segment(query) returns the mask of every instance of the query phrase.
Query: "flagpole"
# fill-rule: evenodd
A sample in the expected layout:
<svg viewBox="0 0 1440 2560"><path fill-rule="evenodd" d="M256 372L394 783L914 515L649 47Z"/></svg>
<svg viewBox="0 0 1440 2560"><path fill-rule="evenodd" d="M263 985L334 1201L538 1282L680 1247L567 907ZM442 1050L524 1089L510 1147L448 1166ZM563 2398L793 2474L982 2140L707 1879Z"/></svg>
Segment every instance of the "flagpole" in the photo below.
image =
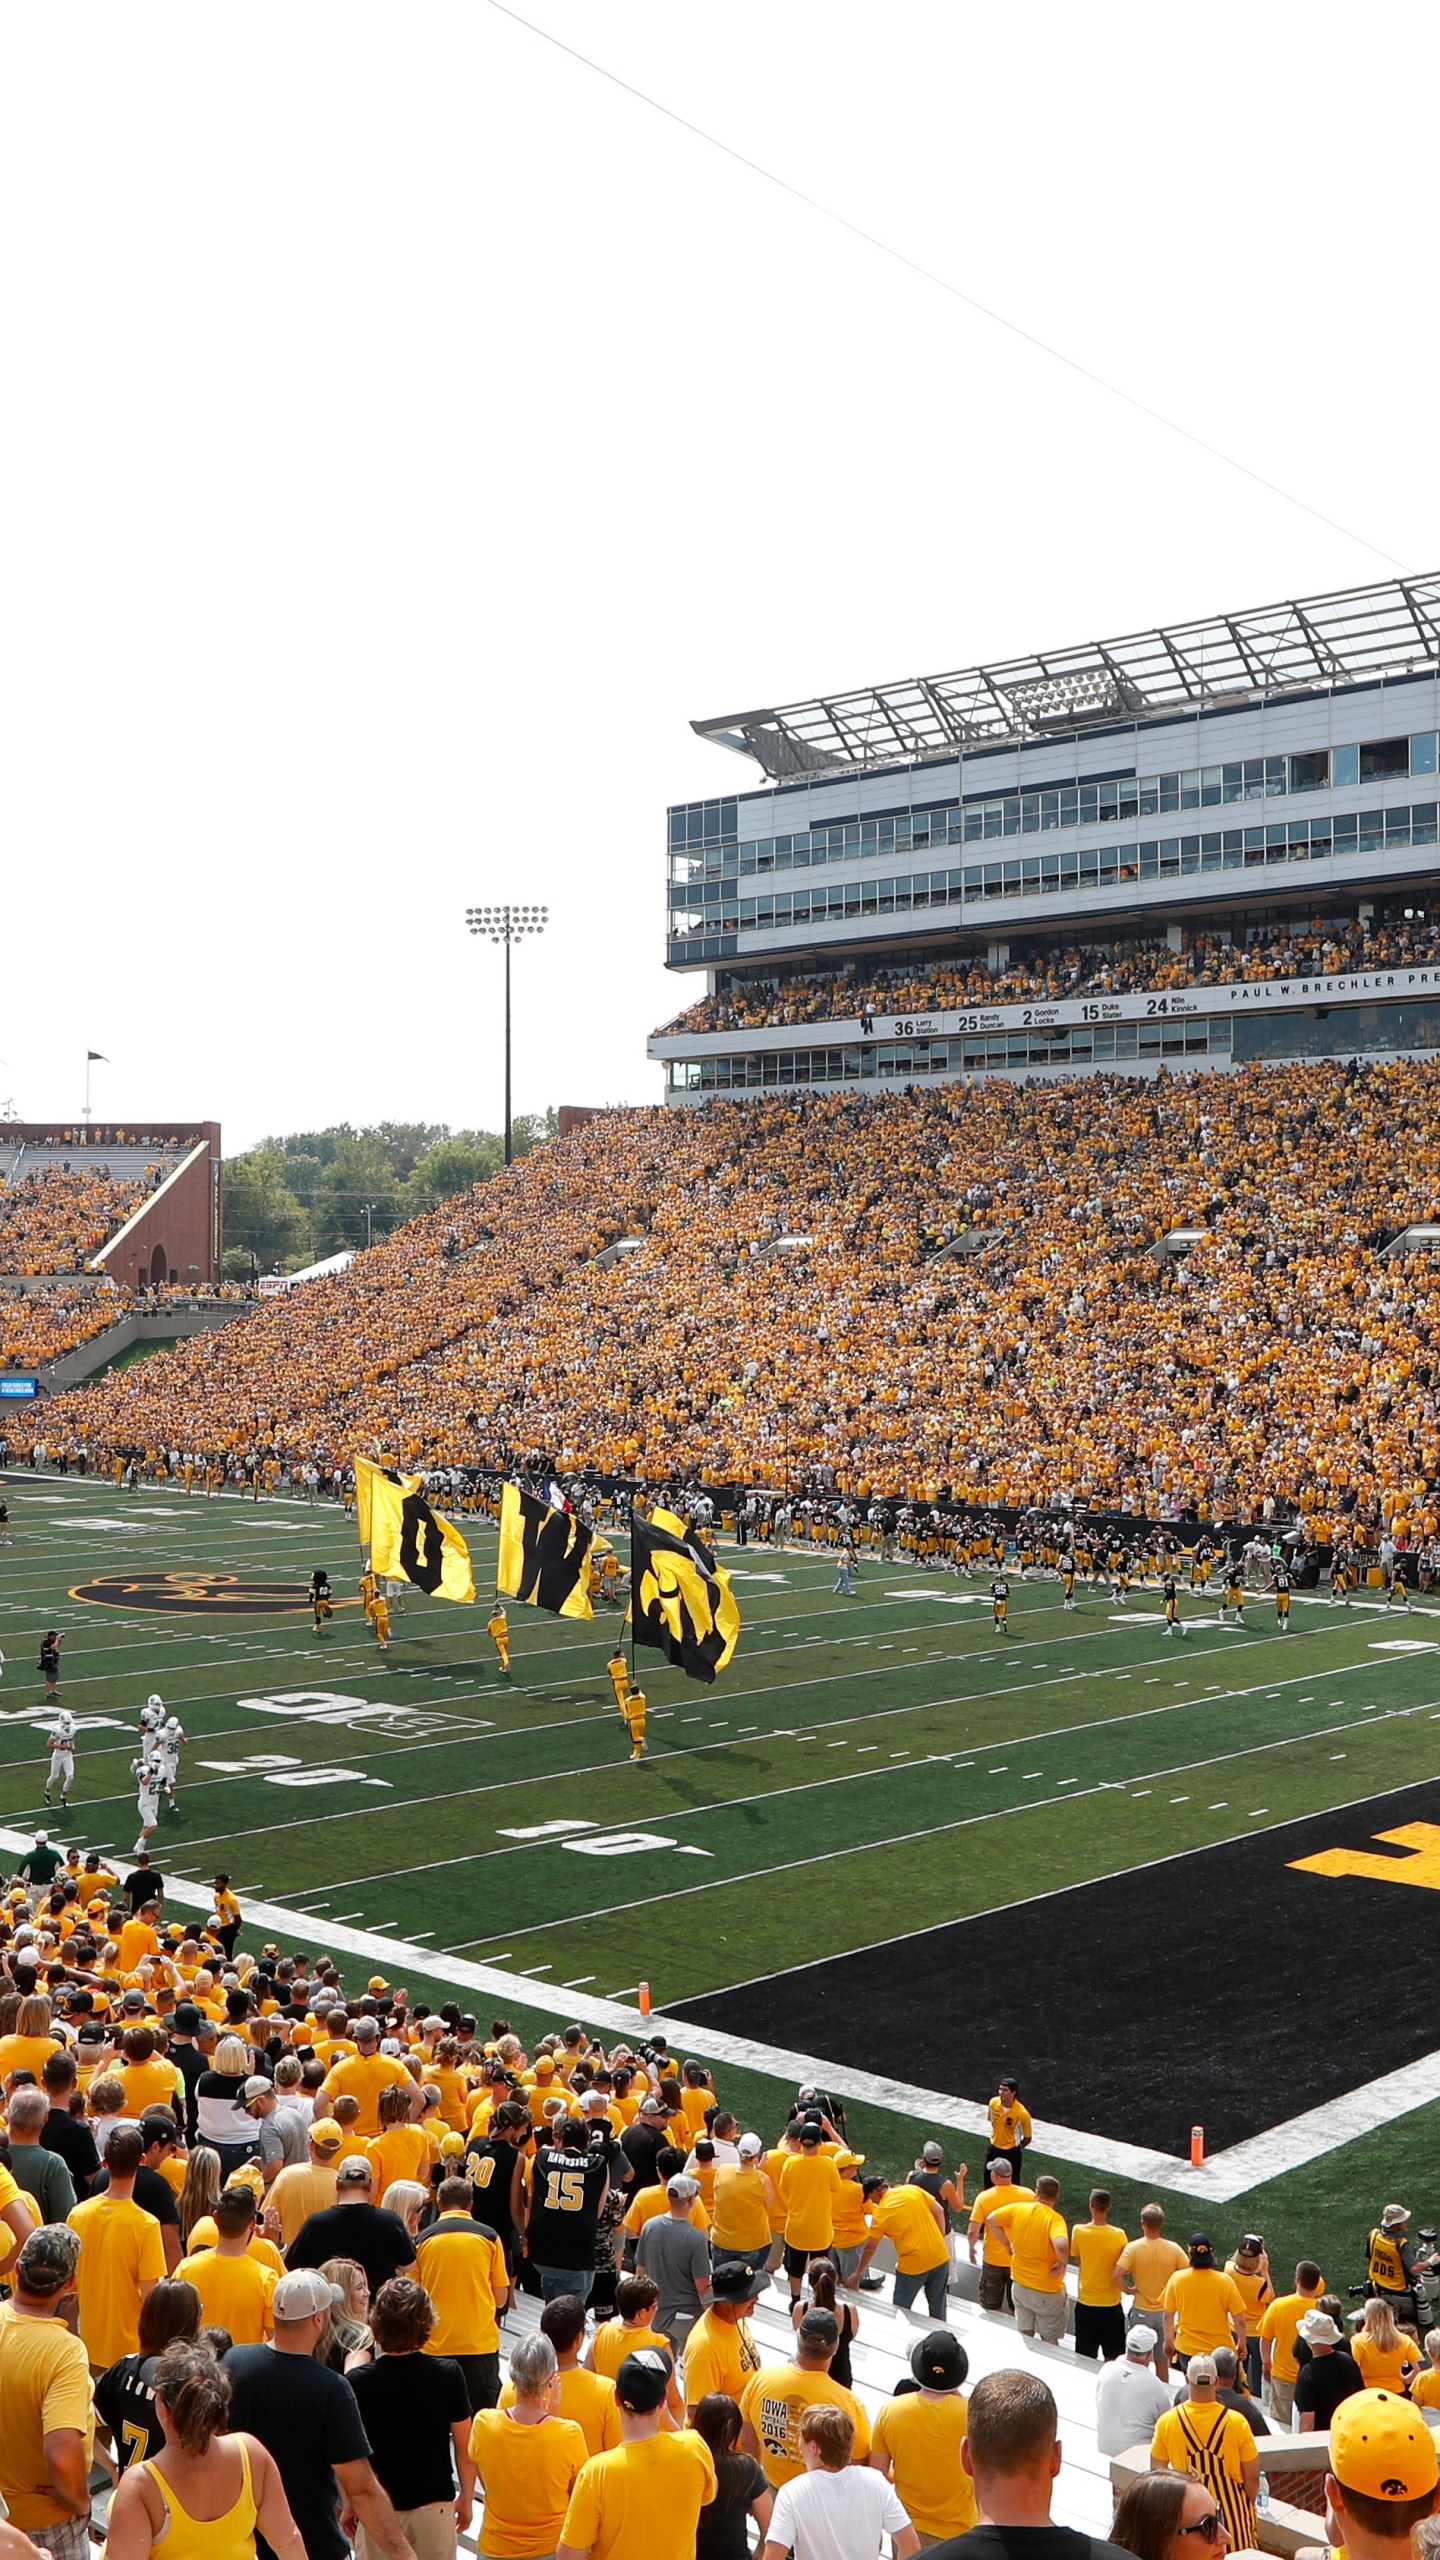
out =
<svg viewBox="0 0 1440 2560"><path fill-rule="evenodd" d="M628 1479L630 1494L630 1565L631 1591L628 1615L630 1639L630 1686L637 1687L636 1658L636 1574L634 1524L636 1491L639 1479L633 1476Z"/></svg>

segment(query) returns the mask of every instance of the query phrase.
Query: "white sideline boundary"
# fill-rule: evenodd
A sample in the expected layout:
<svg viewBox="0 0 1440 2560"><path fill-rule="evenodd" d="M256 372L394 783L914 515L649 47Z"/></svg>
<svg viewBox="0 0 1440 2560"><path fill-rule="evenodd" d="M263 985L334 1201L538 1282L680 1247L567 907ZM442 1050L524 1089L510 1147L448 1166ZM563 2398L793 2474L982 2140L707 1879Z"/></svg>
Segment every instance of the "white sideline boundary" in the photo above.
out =
<svg viewBox="0 0 1440 2560"><path fill-rule="evenodd" d="M275 1938L384 1966L388 1980L414 1973L481 1996L501 2008L517 2005L603 2029L632 2043L655 2031L700 2057L799 2085L814 2082L848 2099L976 2138L988 2140L988 2116L978 2104L829 2061L703 2027L655 2010L649 2017L623 2003L578 1992L562 1997L542 1979L442 1955L422 1944L323 1918L283 1904L245 1900L246 1924ZM1182 2158L1035 2119L1035 2147L1049 2158L1222 2205L1343 2146L1383 2124L1440 2098L1439 2050L1217 2153L1198 2169ZM162 1847L159 1861L169 1903L208 1912L212 1895L168 1870ZM0 1851L23 1856L34 1835L0 1828Z"/></svg>

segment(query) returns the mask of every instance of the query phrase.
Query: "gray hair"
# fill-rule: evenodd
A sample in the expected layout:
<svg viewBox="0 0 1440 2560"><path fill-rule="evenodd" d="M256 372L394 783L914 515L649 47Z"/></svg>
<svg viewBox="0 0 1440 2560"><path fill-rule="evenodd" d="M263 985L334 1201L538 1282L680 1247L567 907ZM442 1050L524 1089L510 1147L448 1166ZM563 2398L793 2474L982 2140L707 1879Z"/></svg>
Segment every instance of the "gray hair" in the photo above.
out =
<svg viewBox="0 0 1440 2560"><path fill-rule="evenodd" d="M44 2124L50 2111L48 2097L42 2089L23 2086L14 2092L9 2103L8 2120L12 2129L23 2132L38 2131Z"/></svg>
<svg viewBox="0 0 1440 2560"><path fill-rule="evenodd" d="M559 2372L555 2348L548 2338L538 2332L519 2338L510 2355L510 2377L520 2398L538 2398Z"/></svg>

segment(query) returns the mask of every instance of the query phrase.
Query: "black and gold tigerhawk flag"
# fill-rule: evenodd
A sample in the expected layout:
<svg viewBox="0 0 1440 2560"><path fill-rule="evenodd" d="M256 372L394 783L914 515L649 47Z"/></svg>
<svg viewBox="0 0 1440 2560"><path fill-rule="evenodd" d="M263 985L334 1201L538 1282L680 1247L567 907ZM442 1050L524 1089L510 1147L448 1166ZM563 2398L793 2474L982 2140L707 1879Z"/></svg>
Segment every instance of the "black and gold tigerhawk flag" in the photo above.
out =
<svg viewBox="0 0 1440 2560"><path fill-rule="evenodd" d="M496 1588L501 1595L568 1617L590 1619L593 1615L587 1566L593 1532L575 1516L507 1483L502 1489Z"/></svg>
<svg viewBox="0 0 1440 2560"><path fill-rule="evenodd" d="M636 1513L631 1526L632 1601L629 1616L635 1643L656 1648L690 1677L708 1684L733 1658L741 1623L728 1574L718 1565L712 1552L670 1511L657 1509L646 1519Z"/></svg>
<svg viewBox="0 0 1440 2560"><path fill-rule="evenodd" d="M433 1595L459 1602L473 1602L475 1594L468 1546L452 1523L435 1513L423 1496L423 1478L404 1476L358 1456L352 1461L356 1478L356 1516L361 1544L369 1546L371 1569L382 1580L404 1580Z"/></svg>

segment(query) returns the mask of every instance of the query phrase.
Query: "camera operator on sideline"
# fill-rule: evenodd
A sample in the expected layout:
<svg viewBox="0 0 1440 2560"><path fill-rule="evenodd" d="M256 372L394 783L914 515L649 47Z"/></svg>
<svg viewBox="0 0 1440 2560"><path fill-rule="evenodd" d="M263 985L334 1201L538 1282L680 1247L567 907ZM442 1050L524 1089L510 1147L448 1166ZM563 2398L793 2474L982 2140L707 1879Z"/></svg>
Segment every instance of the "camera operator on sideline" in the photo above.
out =
<svg viewBox="0 0 1440 2560"><path fill-rule="evenodd" d="M1393 2204L1384 2207L1379 2226L1369 2232L1367 2244L1367 2292L1386 2301L1398 2322L1422 2332L1428 2324L1429 2303L1417 2289L1417 2280L1440 2265L1434 2247L1421 2250L1405 2236L1411 2216L1406 2208ZM1433 2232L1421 2236L1433 2241Z"/></svg>

